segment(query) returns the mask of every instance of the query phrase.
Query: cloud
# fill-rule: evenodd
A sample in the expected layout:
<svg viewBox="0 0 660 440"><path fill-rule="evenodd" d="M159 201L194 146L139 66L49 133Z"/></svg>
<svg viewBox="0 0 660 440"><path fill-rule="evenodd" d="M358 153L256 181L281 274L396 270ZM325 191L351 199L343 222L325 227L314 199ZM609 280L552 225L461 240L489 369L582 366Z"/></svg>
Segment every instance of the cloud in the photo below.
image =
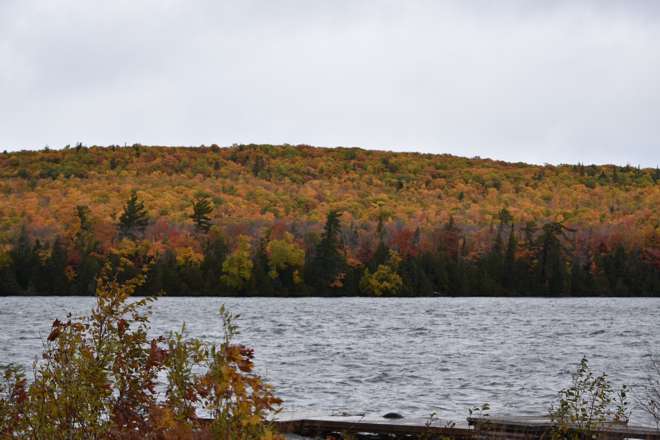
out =
<svg viewBox="0 0 660 440"><path fill-rule="evenodd" d="M536 162L612 162L655 166L660 160L660 8L657 2L531 2L343 1L321 2L299 1L72 1L6 0L0 4L0 147L11 149L62 145L79 141L91 144L131 143L191 145L234 142L301 143L440 152Z"/></svg>

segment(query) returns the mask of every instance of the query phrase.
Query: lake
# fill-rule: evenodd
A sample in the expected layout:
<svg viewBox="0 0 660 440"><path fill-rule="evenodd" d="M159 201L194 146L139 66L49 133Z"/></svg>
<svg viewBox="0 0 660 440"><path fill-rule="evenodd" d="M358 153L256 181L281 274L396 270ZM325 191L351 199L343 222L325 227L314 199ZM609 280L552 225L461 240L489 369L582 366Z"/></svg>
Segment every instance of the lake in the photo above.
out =
<svg viewBox="0 0 660 440"><path fill-rule="evenodd" d="M223 302L230 311L240 314L241 333L238 340L255 348L257 369L269 379L285 402L286 410L306 416L322 416L365 413L367 417L378 417L388 411L396 411L407 417L423 417L434 411L442 418L464 420L467 407L489 402L492 414L530 415L546 413L560 389L568 385L571 373L584 354L596 372L606 371L615 384L640 385L648 373L649 353L660 353L660 298L586 298L572 299L528 298L305 298L162 298L154 304L153 327L157 333L177 329L185 320L189 334L208 340L219 340L222 332L217 310ZM0 302L0 364L14 362L29 366L40 351L53 319L66 317L67 310L79 314L91 309L93 298L65 297L1 297ZM635 409L632 423L649 423L643 414Z"/></svg>

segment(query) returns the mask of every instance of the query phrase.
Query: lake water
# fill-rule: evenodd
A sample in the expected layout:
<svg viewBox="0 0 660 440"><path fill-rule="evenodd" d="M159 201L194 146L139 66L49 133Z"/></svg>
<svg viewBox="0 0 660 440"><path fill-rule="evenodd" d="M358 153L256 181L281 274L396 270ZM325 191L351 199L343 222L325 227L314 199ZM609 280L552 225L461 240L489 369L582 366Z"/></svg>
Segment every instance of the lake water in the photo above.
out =
<svg viewBox="0 0 660 440"><path fill-rule="evenodd" d="M597 372L606 371L614 383L635 386L642 383L648 372L649 353L660 353L660 298L592 298L570 299L522 298L416 298L412 299L322 298L283 299L262 298L163 298L154 304L153 327L156 332L166 332L186 322L189 333L207 340L220 340L222 330L216 312L223 302L232 312L241 314L239 341L255 347L258 370L274 384L288 411L307 416L366 413L366 417L378 417L387 411L396 411L408 417L423 417L434 411L441 417L463 421L468 407L488 402L492 406L491 414L537 415L545 413L560 389L568 385L571 373L584 354ZM13 362L30 365L39 352L53 319L65 317L68 310L77 313L88 312L94 298L54 297L0 297L0 364ZM633 423L649 423L641 412L634 411Z"/></svg>

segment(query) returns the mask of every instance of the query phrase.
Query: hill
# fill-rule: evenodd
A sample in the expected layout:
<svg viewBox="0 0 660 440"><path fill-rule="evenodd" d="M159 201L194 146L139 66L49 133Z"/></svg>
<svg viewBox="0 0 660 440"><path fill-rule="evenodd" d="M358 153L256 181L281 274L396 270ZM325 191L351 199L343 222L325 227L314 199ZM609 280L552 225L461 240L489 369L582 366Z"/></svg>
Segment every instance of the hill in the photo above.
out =
<svg viewBox="0 0 660 440"><path fill-rule="evenodd" d="M611 165L532 165L440 155L302 146L241 145L229 147L87 147L80 145L72 148L0 154L0 293L90 294L97 269L106 262L132 261L136 269L149 262L150 272L143 294L163 290L170 294L268 294L379 295L466 294L525 295L660 294L660 171Z"/></svg>

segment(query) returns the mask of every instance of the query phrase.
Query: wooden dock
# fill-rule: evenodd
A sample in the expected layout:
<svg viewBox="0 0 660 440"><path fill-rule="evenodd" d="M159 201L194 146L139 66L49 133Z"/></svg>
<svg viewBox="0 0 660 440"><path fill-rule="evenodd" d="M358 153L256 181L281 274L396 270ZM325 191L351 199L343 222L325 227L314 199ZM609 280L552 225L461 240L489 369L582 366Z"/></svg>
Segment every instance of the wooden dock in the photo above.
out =
<svg viewBox="0 0 660 440"><path fill-rule="evenodd" d="M514 439L535 440L540 439L547 440L551 438L553 424L545 417L470 417L467 425L460 426L436 422L430 425L420 420L403 421L380 420L314 419L286 420L273 422L280 432L318 438L334 438L339 440L347 438L364 439L404 439L443 440L448 439L461 440ZM625 439L660 440L660 431L654 428L619 424L608 424L578 438L612 440Z"/></svg>

